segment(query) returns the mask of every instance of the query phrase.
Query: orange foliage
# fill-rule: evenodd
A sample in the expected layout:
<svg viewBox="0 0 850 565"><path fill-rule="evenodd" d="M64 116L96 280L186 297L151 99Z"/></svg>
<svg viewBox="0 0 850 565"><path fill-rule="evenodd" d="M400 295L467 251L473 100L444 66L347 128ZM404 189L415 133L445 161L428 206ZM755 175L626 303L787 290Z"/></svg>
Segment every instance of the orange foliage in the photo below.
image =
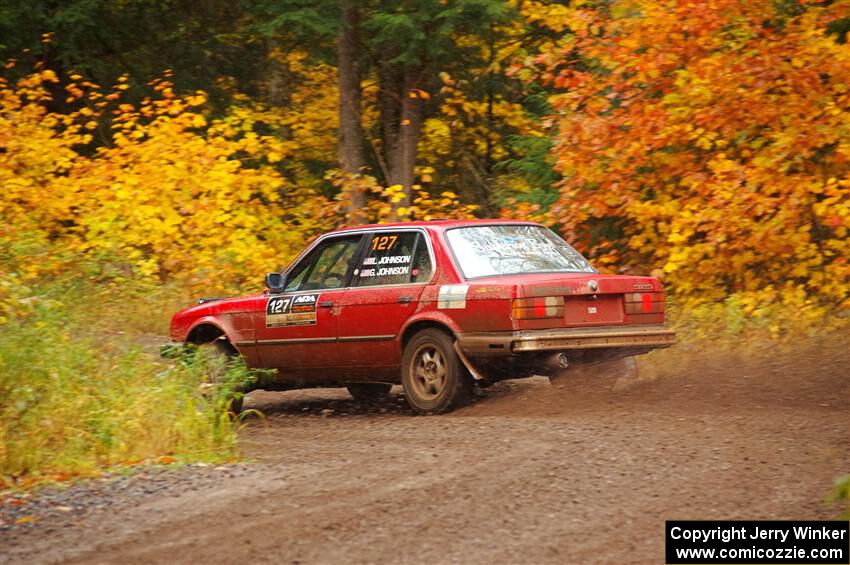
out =
<svg viewBox="0 0 850 565"><path fill-rule="evenodd" d="M516 208L561 227L562 232L596 257L599 263L644 271L653 264L678 295L697 300L716 300L735 292L750 293L766 301L781 300L849 306L850 266L850 48L825 32L827 24L850 13L850 2L843 0L825 5L807 4L799 15L783 15L772 1L620 0L599 8L584 2L573 4L565 21L574 34L565 35L558 45L525 63L559 92L550 98L558 113L555 155L563 177L560 199L550 210L540 211L529 205Z"/></svg>

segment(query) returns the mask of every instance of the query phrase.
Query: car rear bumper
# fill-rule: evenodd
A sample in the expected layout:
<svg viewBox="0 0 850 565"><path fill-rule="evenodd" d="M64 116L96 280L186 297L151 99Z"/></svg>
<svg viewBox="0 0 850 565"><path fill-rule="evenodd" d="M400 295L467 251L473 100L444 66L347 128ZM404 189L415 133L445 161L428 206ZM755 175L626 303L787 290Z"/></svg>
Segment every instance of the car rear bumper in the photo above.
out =
<svg viewBox="0 0 850 565"><path fill-rule="evenodd" d="M508 332L492 332L457 334L458 343L465 354L474 357L493 357L534 352L621 348L647 351L652 349L669 347L675 343L675 332L660 325L633 325L590 328L563 328L543 330L528 330Z"/></svg>

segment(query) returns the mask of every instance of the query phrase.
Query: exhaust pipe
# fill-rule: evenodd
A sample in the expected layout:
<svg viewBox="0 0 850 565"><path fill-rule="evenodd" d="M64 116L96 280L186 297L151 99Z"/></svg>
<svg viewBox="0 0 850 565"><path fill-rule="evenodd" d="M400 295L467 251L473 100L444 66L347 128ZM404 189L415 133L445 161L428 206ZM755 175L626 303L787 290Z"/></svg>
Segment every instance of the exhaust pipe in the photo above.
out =
<svg viewBox="0 0 850 565"><path fill-rule="evenodd" d="M570 361L566 354L562 352L549 355L542 359L541 365L535 373L551 377L560 376L562 372L570 366Z"/></svg>
<svg viewBox="0 0 850 565"><path fill-rule="evenodd" d="M568 368L569 364L569 361L565 353L556 353L554 357L553 361L557 367L557 368L562 370Z"/></svg>

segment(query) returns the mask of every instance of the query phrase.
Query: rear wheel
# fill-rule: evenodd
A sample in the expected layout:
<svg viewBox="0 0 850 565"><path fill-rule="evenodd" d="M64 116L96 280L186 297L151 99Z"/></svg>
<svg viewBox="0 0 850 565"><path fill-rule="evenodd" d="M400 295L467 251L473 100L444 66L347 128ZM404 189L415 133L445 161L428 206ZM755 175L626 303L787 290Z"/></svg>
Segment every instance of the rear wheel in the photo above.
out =
<svg viewBox="0 0 850 565"><path fill-rule="evenodd" d="M198 358L202 363L206 382L216 388L224 385L228 371L232 368L234 362L238 357L238 353L227 341L221 340L198 345ZM228 411L232 412L237 415L241 413L243 405L243 390L236 388L228 400Z"/></svg>
<svg viewBox="0 0 850 565"><path fill-rule="evenodd" d="M431 414L449 411L470 397L472 388L472 378L462 365L455 350L452 337L437 329L425 329L414 335L405 348L402 361L402 383L408 404L419 414Z"/></svg>
<svg viewBox="0 0 850 565"><path fill-rule="evenodd" d="M346 386L347 390L355 400L366 402L375 402L387 399L391 389L391 385L383 383L355 383Z"/></svg>

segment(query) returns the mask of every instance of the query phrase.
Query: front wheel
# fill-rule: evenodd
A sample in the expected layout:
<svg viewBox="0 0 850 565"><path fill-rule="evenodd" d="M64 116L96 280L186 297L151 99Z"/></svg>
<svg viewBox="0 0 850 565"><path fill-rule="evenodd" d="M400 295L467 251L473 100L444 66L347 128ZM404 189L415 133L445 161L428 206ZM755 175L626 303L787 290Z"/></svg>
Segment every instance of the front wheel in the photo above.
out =
<svg viewBox="0 0 850 565"><path fill-rule="evenodd" d="M470 397L472 386L472 378L462 365L454 348L453 339L444 332L436 329L426 329L416 334L405 347L402 362L402 384L408 404L419 414L434 414L449 411Z"/></svg>
<svg viewBox="0 0 850 565"><path fill-rule="evenodd" d="M202 368L205 382L214 389L231 386L227 381L228 375L239 356L237 351L228 343L222 340L205 343L198 346L197 358ZM226 405L227 411L231 412L238 416L242 412L244 391L243 387L235 386L232 391L227 391Z"/></svg>

